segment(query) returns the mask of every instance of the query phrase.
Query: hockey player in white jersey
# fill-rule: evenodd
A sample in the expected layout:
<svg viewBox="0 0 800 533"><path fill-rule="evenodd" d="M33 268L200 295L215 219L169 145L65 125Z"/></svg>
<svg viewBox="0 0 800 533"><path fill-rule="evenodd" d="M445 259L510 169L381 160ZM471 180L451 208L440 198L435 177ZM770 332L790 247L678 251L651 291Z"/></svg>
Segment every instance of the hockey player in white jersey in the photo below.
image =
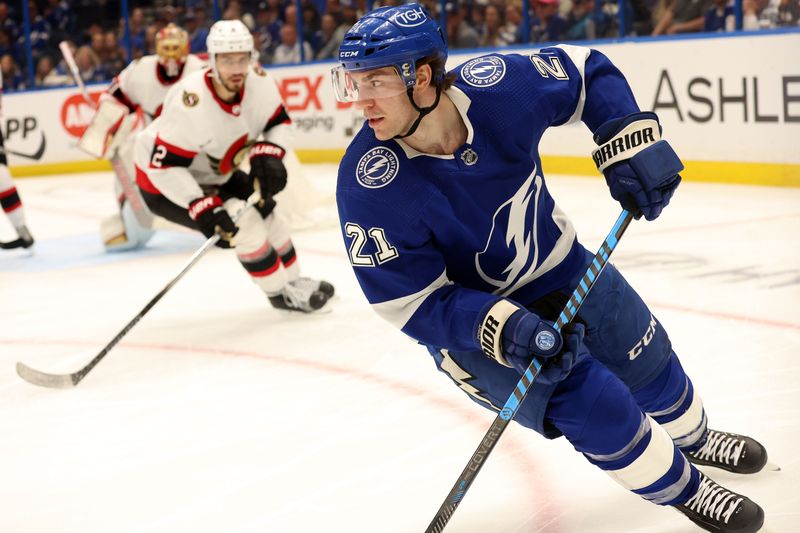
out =
<svg viewBox="0 0 800 533"><path fill-rule="evenodd" d="M8 166L7 155L4 149L4 139L0 130L0 206L8 217L19 238L6 242L0 242L0 249L27 248L33 246L34 240L27 226L22 202L13 182ZM0 112L2 109L2 74L0 70Z"/></svg>
<svg viewBox="0 0 800 533"><path fill-rule="evenodd" d="M420 5L409 4L371 11L349 30L339 49L340 64L332 73L338 99L352 102L367 120L348 148L340 164L336 195L344 242L361 288L378 314L429 349L437 367L481 406L499 412L509 397L536 356L542 365L513 420L552 439L562 434L577 451L627 489L650 502L675 508L704 530L729 533L752 533L761 527L765 513L757 503L716 483L694 465L707 465L745 475L760 471L768 461L765 447L750 437L710 429L703 403L673 348L665 328L611 263L598 275L593 255L582 246L571 223L549 192L537 149L546 128L583 121L599 146L593 157L606 178L612 196L633 214L651 221L661 214L678 186L683 165L662 134L657 115L640 110L623 75L600 51L561 44L529 54L487 54L446 71L447 47L441 30ZM575 308L575 294L586 297L575 317L576 323L561 333L551 325L569 300ZM597 275L590 293L582 278L586 271Z"/></svg>
<svg viewBox="0 0 800 533"><path fill-rule="evenodd" d="M282 160L286 152L290 121L276 84L255 61L257 57L250 32L240 20L215 22L209 33L207 44L211 68L189 74L168 92L161 115L136 137L135 160L137 185L152 212L176 223L199 230L209 237L216 232L223 236L218 245L235 248L239 261L254 281L266 294L274 308L311 312L321 309L335 291L330 283L300 277L299 266L287 222L273 211L276 204L272 197L287 185L287 172ZM262 199L257 208L246 210L234 225L229 213L237 212L257 188ZM249 158L250 174L238 168L245 158Z"/></svg>
<svg viewBox="0 0 800 533"><path fill-rule="evenodd" d="M110 158L116 175L115 188L119 211L101 222L101 235L107 251L122 251L141 247L153 236L152 218L133 184L133 131L136 127L138 119L137 110L141 110L144 123L148 124L160 114L165 95L172 86L188 74L206 67L205 61L190 53L187 32L171 22L156 34L156 54L145 56L132 62L115 79L100 99L97 111L79 142L79 147L96 158Z"/></svg>

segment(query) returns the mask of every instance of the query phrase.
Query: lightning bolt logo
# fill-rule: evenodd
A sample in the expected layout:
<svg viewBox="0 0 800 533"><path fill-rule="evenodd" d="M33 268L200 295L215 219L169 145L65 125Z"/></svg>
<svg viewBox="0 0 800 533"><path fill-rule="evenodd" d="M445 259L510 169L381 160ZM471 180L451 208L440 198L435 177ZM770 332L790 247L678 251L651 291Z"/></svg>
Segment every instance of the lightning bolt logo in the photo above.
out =
<svg viewBox="0 0 800 533"><path fill-rule="evenodd" d="M397 176L399 169L399 160L397 156L391 149L384 147L376 147L366 152L360 159L356 167L356 179L363 186L369 188L379 188L388 184Z"/></svg>
<svg viewBox="0 0 800 533"><path fill-rule="evenodd" d="M474 386L469 382L475 379L471 374L458 365L458 363L453 359L448 350L442 348L441 352L443 356L441 367L442 370L449 375L460 388L472 397L482 403L487 404L491 409L500 410L491 403L488 399L484 398L480 390Z"/></svg>
<svg viewBox="0 0 800 533"><path fill-rule="evenodd" d="M534 172L523 183L512 197L499 206L493 216L492 226L484 249L475 255L476 270L483 280L497 288L497 292L501 292L514 284L530 264L536 265L538 258L538 248L536 244L537 218L536 214L541 180ZM513 258L500 270L497 262L498 258L507 257L512 254Z"/></svg>
<svg viewBox="0 0 800 533"><path fill-rule="evenodd" d="M464 81L470 85L481 88L491 86L496 84L504 78L506 71L506 65L504 60L499 56L488 56L475 59L464 64L461 70L461 75Z"/></svg>

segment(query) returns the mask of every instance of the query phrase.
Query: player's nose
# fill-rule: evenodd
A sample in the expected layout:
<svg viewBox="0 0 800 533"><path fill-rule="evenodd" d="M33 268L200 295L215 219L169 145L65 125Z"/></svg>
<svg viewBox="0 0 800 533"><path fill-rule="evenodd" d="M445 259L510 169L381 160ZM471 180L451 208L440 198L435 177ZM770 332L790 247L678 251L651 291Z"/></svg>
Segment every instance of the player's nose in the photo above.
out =
<svg viewBox="0 0 800 533"><path fill-rule="evenodd" d="M374 103L374 99L365 99L361 100L358 100L354 102L355 108L359 110L369 109L367 108L373 107Z"/></svg>

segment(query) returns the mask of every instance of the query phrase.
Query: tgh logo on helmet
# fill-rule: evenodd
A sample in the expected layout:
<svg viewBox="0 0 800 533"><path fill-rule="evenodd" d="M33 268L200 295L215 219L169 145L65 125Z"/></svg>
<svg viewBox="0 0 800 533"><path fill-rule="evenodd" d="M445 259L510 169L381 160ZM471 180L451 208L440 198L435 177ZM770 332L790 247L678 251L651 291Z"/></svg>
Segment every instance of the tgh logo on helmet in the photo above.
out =
<svg viewBox="0 0 800 533"><path fill-rule="evenodd" d="M394 21L397 24L402 27L414 27L422 24L428 19L422 8L417 7L417 8L408 9L400 12L395 16Z"/></svg>

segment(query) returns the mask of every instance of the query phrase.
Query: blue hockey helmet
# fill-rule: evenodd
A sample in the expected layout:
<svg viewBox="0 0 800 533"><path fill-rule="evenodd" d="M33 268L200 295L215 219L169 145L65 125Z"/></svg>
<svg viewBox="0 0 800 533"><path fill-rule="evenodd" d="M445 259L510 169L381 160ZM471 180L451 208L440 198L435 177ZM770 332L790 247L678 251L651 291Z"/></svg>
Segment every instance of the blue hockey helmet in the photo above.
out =
<svg viewBox="0 0 800 533"><path fill-rule="evenodd" d="M425 8L418 4L413 3L405 5L380 8L367 13L347 32L339 48L339 60L341 65L333 69L333 79L337 97L343 101L358 100L358 92L352 93L353 85L347 81L346 73L370 70L390 66L395 67L402 81L401 90L412 88L416 82L415 64L418 60L429 57L442 59L442 66L438 72L434 72L434 81L441 81L445 75L444 62L447 58L447 45L442 31Z"/></svg>

